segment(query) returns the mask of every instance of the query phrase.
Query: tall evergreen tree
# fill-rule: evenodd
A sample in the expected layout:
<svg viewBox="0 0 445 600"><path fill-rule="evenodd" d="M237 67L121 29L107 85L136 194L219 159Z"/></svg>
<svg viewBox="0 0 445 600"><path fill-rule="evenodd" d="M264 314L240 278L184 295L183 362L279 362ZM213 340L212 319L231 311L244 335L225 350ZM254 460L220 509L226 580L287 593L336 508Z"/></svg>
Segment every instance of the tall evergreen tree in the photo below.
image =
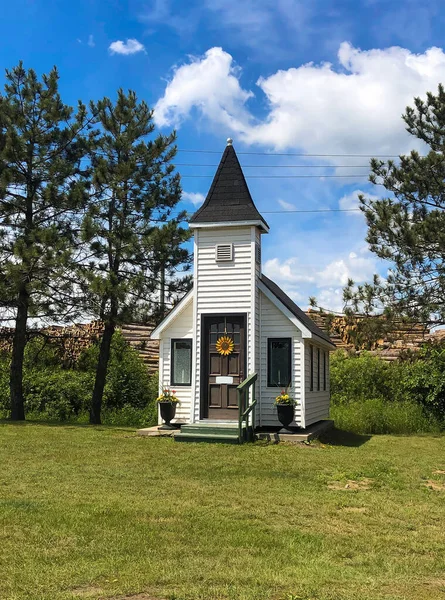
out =
<svg viewBox="0 0 445 600"><path fill-rule="evenodd" d="M15 321L10 378L11 418L17 420L25 419L22 384L23 360L29 318L46 316L55 319L61 310L64 298L69 297L69 282L65 276L73 241L71 218L72 210L82 202L84 189L80 168L80 161L84 146L80 133L87 125L86 108L80 102L75 116L72 108L62 102L58 89L58 73L55 67L39 81L33 69L26 71L20 62L17 67L6 71L5 93L0 96L0 305L11 310Z"/></svg>
<svg viewBox="0 0 445 600"><path fill-rule="evenodd" d="M369 313L383 312L390 318L404 318L431 324L445 324L445 92L443 86L439 85L437 94L428 93L426 99L415 98L413 107L408 107L403 117L409 133L423 142L427 148L427 152L421 155L415 151L406 156L401 156L399 163L372 159L370 181L384 186L391 195L383 199L375 200L360 196L360 204L368 225L367 241L375 255L391 262L393 266L386 281L375 275L373 282L356 288L351 280L344 291L345 300L353 310L364 310Z"/></svg>
<svg viewBox="0 0 445 600"><path fill-rule="evenodd" d="M99 129L91 151L92 177L91 197L83 225L83 239L87 245L86 253L95 255L81 267L81 278L88 309L104 321L104 332L101 341L90 414L90 423L100 423L102 403L112 336L118 324L130 320L147 305L156 306L159 302L161 272L168 276L175 269L188 264L189 254L182 245L189 237L188 231L179 225L185 214L170 219L171 211L180 199L180 179L171 162L176 153L175 134L154 136L153 114L145 102L139 102L134 92L125 93L119 89L116 103L106 98L90 106L97 118ZM170 278L168 287L172 290L183 285L178 278Z"/></svg>

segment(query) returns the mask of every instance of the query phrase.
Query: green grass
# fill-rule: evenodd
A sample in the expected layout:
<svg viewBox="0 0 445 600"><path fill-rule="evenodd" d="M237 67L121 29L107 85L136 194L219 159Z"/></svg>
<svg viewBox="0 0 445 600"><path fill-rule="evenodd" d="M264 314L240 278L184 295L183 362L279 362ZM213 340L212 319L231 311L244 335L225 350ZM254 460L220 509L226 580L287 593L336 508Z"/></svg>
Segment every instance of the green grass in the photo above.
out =
<svg viewBox="0 0 445 600"><path fill-rule="evenodd" d="M375 437L332 435L329 445L304 446L249 444L241 446L202 444L175 444L172 440L140 438L127 429L31 424L20 425L4 424L0 426L0 598L7 600L58 600L86 598L122 598L141 593L133 599L208 600L311 600L440 599L445 594L445 436Z"/></svg>
<svg viewBox="0 0 445 600"><path fill-rule="evenodd" d="M443 424L431 414L427 414L421 405L412 401L386 401L379 398L375 398L331 405L330 415L340 429L359 434L397 434L430 433L437 433L443 428Z"/></svg>

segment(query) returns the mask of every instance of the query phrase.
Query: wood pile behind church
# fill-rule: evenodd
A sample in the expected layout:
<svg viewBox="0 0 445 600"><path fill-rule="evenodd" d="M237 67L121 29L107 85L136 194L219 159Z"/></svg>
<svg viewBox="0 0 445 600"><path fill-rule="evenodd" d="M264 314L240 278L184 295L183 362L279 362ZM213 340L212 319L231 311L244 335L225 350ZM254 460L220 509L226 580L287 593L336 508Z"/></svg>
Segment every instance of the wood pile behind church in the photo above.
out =
<svg viewBox="0 0 445 600"><path fill-rule="evenodd" d="M445 341L445 330L438 330L433 332L422 324L397 322L391 330L373 343L369 352L388 361L394 361L407 351L417 351L426 341ZM364 348L357 348L354 339L354 325L350 325L344 315L333 315L315 310L309 309L306 313L322 330L328 333L338 349L360 353ZM356 317L362 319L367 317Z"/></svg>
<svg viewBox="0 0 445 600"><path fill-rule="evenodd" d="M135 349L146 366L150 374L158 371L159 365L159 340L150 340L150 335L154 328L154 324L148 324L144 325L138 324L127 324L120 328L123 335L131 347Z"/></svg>
<svg viewBox="0 0 445 600"><path fill-rule="evenodd" d="M30 330L29 337L40 335L58 348L62 361L67 368L73 366L79 357L82 351L98 341L103 333L103 323L99 321L95 321L85 324L77 324L70 326L51 326L46 328ZM396 328L385 336L375 342L370 352L388 361L397 360L405 351L417 351L426 341L440 341L445 342L445 329L432 331L419 324L398 323ZM159 360L159 340L150 340L150 335L154 327L153 323L142 324L132 323L121 326L120 330L131 347L135 349L146 366L149 374L153 374L158 370ZM356 349L351 330L351 326L342 315L329 316L329 314L309 309L306 313L322 330L329 334L338 349L359 353L361 349ZM0 327L0 351L11 351L14 328Z"/></svg>
<svg viewBox="0 0 445 600"><path fill-rule="evenodd" d="M100 320L89 323L66 326L51 326L40 329L31 329L28 333L28 339L39 336L57 349L60 358L65 367L69 368L73 367L83 350L98 342L102 335L104 326ZM132 348L136 350L147 368L149 374L152 374L158 370L159 354L159 341L150 339L150 335L155 325L150 323L145 325L135 324L124 325L120 328L124 337ZM0 352L11 352L14 328L0 327Z"/></svg>

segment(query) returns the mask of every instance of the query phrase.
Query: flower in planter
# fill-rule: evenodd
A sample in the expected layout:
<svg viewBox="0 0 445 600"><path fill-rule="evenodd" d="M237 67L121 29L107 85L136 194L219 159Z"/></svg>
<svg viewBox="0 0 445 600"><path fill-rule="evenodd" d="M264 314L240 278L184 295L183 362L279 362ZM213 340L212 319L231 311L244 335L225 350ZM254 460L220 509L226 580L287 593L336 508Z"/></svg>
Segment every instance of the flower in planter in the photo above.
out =
<svg viewBox="0 0 445 600"><path fill-rule="evenodd" d="M287 388L283 390L282 389L280 394L275 398L275 405L295 405L298 403L291 396L288 392L288 388Z"/></svg>
<svg viewBox="0 0 445 600"><path fill-rule="evenodd" d="M160 403L179 403L179 400L176 395L175 396L176 392L175 390L170 390L169 388L165 388L159 396L158 395L157 402Z"/></svg>

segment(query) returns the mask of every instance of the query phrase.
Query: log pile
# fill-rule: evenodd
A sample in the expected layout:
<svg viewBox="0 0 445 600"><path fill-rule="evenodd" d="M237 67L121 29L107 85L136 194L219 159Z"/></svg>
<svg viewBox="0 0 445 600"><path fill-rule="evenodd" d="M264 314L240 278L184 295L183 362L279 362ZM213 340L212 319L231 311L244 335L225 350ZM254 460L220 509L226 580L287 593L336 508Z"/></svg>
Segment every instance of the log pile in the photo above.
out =
<svg viewBox="0 0 445 600"><path fill-rule="evenodd" d="M150 375L159 370L159 340L150 340L150 335L154 328L153 324L142 325L140 324L130 324L120 327L122 334L131 347L135 349L146 366Z"/></svg>
<svg viewBox="0 0 445 600"><path fill-rule="evenodd" d="M398 322L385 335L374 341L371 345L370 353L377 355L388 361L394 361L407 351L417 351L426 341L438 339L437 332L431 333L429 329L422 324ZM332 315L309 309L306 314L324 331L330 335L331 339L339 349L359 353L365 349L357 346L354 334L358 325L351 324L344 315ZM368 318L361 316L357 316L357 320Z"/></svg>
<svg viewBox="0 0 445 600"><path fill-rule="evenodd" d="M69 326L58 326L54 325L39 329L37 328L28 330L27 334L28 340L34 337L40 337L57 350L57 353L66 368L70 368L75 364L83 350L89 347L100 339L103 331L103 324L99 321L95 321L87 324L77 324ZM4 351L10 352L12 348L12 342L14 329L2 327L0 330L0 352Z"/></svg>
<svg viewBox="0 0 445 600"><path fill-rule="evenodd" d="M85 324L76 324L69 326L52 326L40 329L29 329L28 334L28 339L39 336L47 341L51 346L56 348L58 356L65 367L72 368L83 351L99 340L103 332L104 325L100 320ZM153 324L142 325L138 324L128 324L120 328L123 335L131 347L135 349L148 369L150 375L159 369L159 341L149 339L154 326ZM0 352L11 352L14 329L2 327L0 331Z"/></svg>

